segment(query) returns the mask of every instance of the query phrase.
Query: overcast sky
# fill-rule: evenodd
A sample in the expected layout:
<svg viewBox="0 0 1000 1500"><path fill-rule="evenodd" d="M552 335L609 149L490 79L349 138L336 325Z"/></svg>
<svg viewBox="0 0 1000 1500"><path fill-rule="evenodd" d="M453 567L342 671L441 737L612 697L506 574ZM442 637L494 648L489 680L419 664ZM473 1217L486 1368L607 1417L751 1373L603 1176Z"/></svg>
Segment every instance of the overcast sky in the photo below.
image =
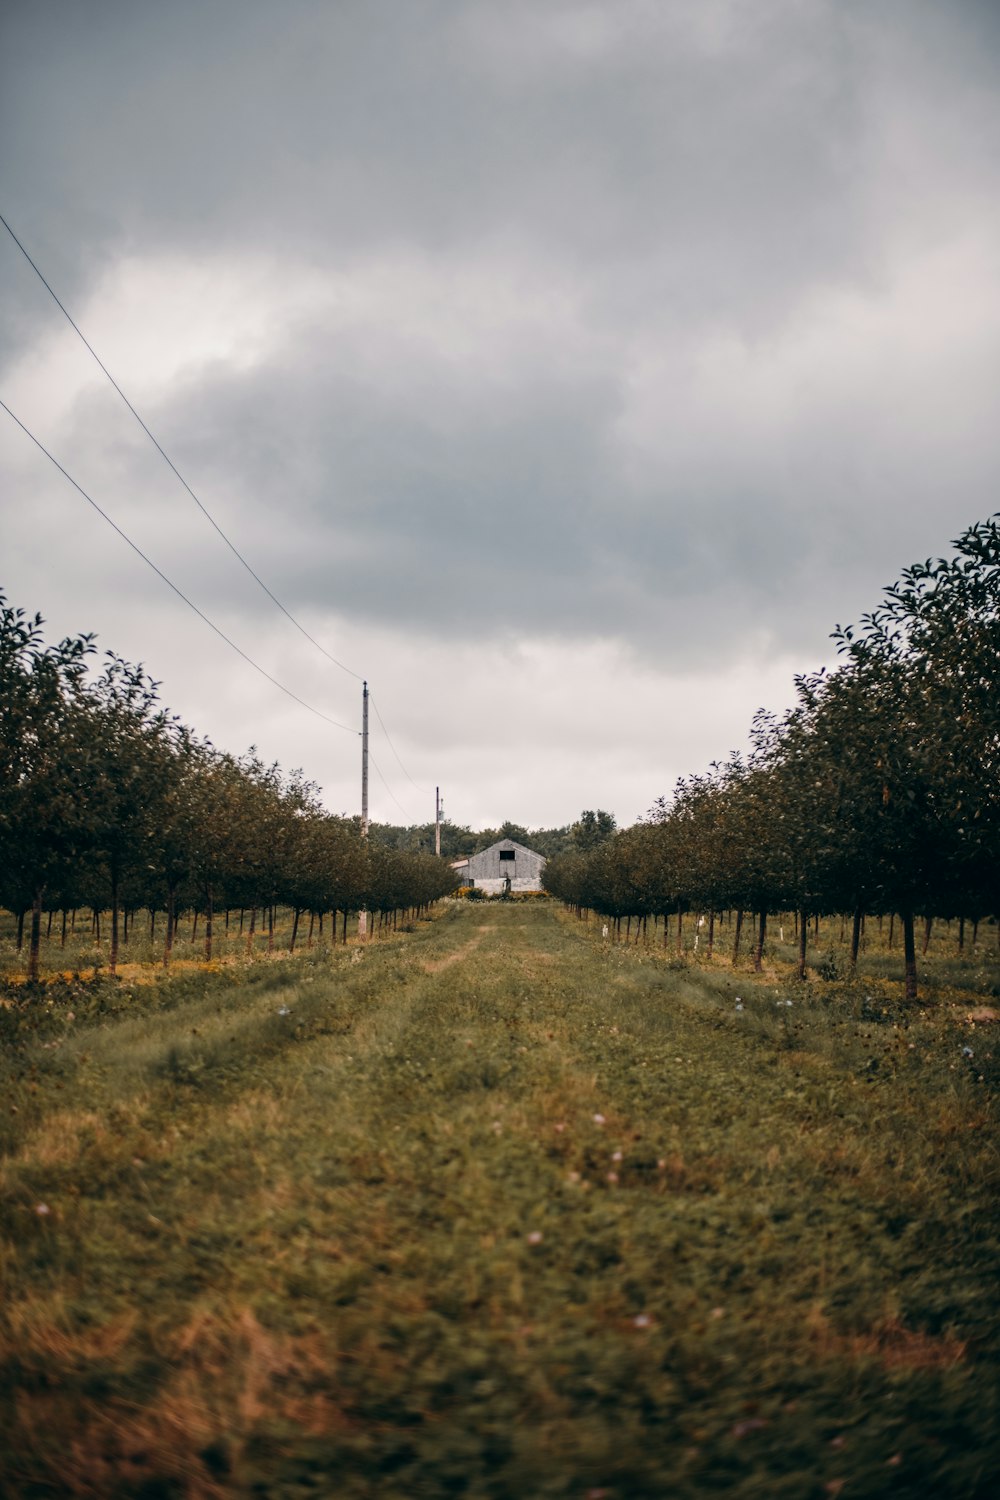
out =
<svg viewBox="0 0 1000 1500"><path fill-rule="evenodd" d="M559 825L598 805L630 824L682 775L743 746L754 709L790 703L793 674L830 660L832 626L859 618L908 562L945 551L961 529L1000 507L1000 4L995 0L211 0L6 0L0 11L0 210L199 498L275 594L333 656L367 678L407 777L373 717L373 817L391 822L430 819L436 783L455 822ZM0 411L0 584L10 601L45 614L53 636L86 629L163 680L164 700L218 745L304 767L336 812L360 805L359 741L298 707L247 666L157 579ZM180 486L0 226L0 397L164 572L262 667L335 720L360 723L360 682L319 655L261 592Z"/></svg>

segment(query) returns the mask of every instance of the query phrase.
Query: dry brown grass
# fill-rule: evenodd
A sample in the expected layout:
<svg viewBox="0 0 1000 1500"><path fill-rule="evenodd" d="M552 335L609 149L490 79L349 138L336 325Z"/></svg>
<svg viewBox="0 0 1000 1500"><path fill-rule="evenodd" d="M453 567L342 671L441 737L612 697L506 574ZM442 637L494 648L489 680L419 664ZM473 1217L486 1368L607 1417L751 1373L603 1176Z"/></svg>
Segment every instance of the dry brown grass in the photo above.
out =
<svg viewBox="0 0 1000 1500"><path fill-rule="evenodd" d="M810 1308L806 1325L811 1348L817 1357L823 1359L875 1360L886 1370L945 1370L963 1362L969 1342L946 1336L936 1336L907 1328L895 1317L886 1317L861 1333L841 1334L835 1330L821 1306Z"/></svg>
<svg viewBox="0 0 1000 1500"><path fill-rule="evenodd" d="M424 973L431 975L440 973L458 963L465 961L480 946L481 936L476 936L460 947L436 959L427 959L422 961L421 966Z"/></svg>
<svg viewBox="0 0 1000 1500"><path fill-rule="evenodd" d="M55 1465L63 1494L94 1500L133 1485L138 1488L149 1474L178 1481L189 1500L217 1500L233 1491L214 1471L238 1466L247 1439L264 1425L287 1423L309 1436L322 1437L352 1425L332 1393L337 1362L319 1334L292 1335L265 1328L248 1305L226 1314L204 1304L166 1338L162 1352L172 1369L153 1403L138 1409L121 1397L74 1407L72 1434ZM130 1316L74 1336L56 1324L32 1323L28 1331L32 1353L45 1358L49 1389L18 1392L17 1413L22 1442L28 1450L52 1454L52 1433L59 1430L64 1401L59 1388L59 1373L72 1363L114 1359L122 1354L134 1334L135 1318Z"/></svg>

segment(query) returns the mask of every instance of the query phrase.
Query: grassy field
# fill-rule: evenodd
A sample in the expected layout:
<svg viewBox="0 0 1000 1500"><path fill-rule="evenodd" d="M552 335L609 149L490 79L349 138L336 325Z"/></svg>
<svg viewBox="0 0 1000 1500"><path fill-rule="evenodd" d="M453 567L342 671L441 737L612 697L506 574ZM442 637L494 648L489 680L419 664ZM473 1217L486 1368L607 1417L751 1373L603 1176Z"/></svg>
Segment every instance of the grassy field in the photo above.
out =
<svg viewBox="0 0 1000 1500"><path fill-rule="evenodd" d="M7 1496L535 1497L988 1496L1000 1467L997 1359L999 1021L975 1020L1000 981L993 945L957 959L949 945L921 1008L906 1010L873 956L861 980L795 984L777 947L763 976L679 960L657 949L615 947L552 905L446 905L434 920L376 944L178 973L155 983L59 980L35 997L12 986L0 1014L0 1279L0 1492Z"/></svg>

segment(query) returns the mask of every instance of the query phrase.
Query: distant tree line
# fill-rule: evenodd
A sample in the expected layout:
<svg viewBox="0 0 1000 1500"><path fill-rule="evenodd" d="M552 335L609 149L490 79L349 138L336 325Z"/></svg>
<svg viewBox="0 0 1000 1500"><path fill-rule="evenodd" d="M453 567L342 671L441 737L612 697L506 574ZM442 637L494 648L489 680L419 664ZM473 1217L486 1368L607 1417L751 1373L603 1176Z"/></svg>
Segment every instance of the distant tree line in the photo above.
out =
<svg viewBox="0 0 1000 1500"><path fill-rule="evenodd" d="M17 916L19 942L29 918L29 979L37 979L42 913L68 913L83 907L110 914L110 969L117 967L120 928L139 909L162 917L163 962L169 962L178 914L185 909L204 915L205 956L211 957L217 913L239 907L247 921L249 941L264 923L272 946L276 906L293 909L292 946L301 916L341 913L343 936L348 912L366 908L381 915L428 905L455 887L453 875L444 861L365 842L357 820L329 815L320 805L318 789L298 772L263 763L253 750L240 758L219 751L162 708L156 683L140 668L109 652L100 672L89 671L95 652L93 636L81 635L46 646L40 616L29 617L0 596L0 904Z"/></svg>
<svg viewBox="0 0 1000 1500"><path fill-rule="evenodd" d="M564 853L593 848L616 831L616 822L613 815L603 810L582 812L577 823L555 828L530 829L509 820L496 827L473 831L470 827L443 820L441 827L441 850L443 858L456 859L477 853L504 839L509 839L530 848L548 859ZM425 824L411 825L371 824L371 838L387 847L414 852L433 851L435 845L435 825L432 821Z"/></svg>
<svg viewBox="0 0 1000 1500"><path fill-rule="evenodd" d="M660 799L644 821L589 852L567 852L546 865L544 887L578 909L593 909L617 923L695 912L709 916L707 943L712 948L716 912L733 912L734 962L739 953L745 917L752 917L751 947L759 969L770 914L798 913L799 973L804 976L810 916L840 912L852 917L851 957L855 963L865 915L897 914L902 927L906 996L917 995L915 921L922 915L927 936L934 918L976 921L1000 913L1000 514L969 528L955 543L956 556L910 566L857 628L836 628L841 665L796 679L797 701L782 717L760 712L753 725L750 753L679 781L671 799Z"/></svg>

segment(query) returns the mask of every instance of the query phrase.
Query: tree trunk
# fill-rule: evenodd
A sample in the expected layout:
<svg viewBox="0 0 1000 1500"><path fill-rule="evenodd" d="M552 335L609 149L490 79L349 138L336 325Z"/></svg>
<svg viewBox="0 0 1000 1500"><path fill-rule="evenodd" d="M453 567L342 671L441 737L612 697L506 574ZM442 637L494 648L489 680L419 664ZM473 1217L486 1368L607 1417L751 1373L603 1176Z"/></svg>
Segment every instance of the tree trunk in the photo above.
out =
<svg viewBox="0 0 1000 1500"><path fill-rule="evenodd" d="M798 961L797 975L800 980L805 980L806 972L807 932L808 932L807 915L803 910L799 926Z"/></svg>
<svg viewBox="0 0 1000 1500"><path fill-rule="evenodd" d="M111 875L111 945L109 963L109 971L112 976L116 975L119 944L119 889L118 874L116 870L112 870Z"/></svg>
<svg viewBox="0 0 1000 1500"><path fill-rule="evenodd" d="M54 916L54 909L50 909L48 913L46 937L47 942L51 937L52 928Z"/></svg>
<svg viewBox="0 0 1000 1500"><path fill-rule="evenodd" d="M858 959L862 925L862 910L859 905L855 910L853 915L850 958L851 968L856 968Z"/></svg>
<svg viewBox="0 0 1000 1500"><path fill-rule="evenodd" d="M732 954L732 963L735 967L739 957L741 937L744 913L742 907L736 910L733 951Z"/></svg>
<svg viewBox="0 0 1000 1500"><path fill-rule="evenodd" d="M19 953L22 950L24 933L25 909L20 909L17 914L16 943L16 948Z"/></svg>
<svg viewBox="0 0 1000 1500"><path fill-rule="evenodd" d="M199 912L195 908L193 919L191 940L193 944L196 940Z"/></svg>
<svg viewBox="0 0 1000 1500"><path fill-rule="evenodd" d="M213 929L213 902L211 890L207 894L206 913L205 940L205 961L211 961L212 957Z"/></svg>
<svg viewBox="0 0 1000 1500"><path fill-rule="evenodd" d="M255 904L251 909L250 920L247 939L247 945L246 949L248 956L252 951L256 925L257 908Z"/></svg>
<svg viewBox="0 0 1000 1500"><path fill-rule="evenodd" d="M311 948L313 945L313 936L315 920L315 913L310 911L310 916L307 940L307 948Z"/></svg>
<svg viewBox="0 0 1000 1500"><path fill-rule="evenodd" d="M678 955L681 955L683 951L683 911L678 908L677 917L676 940L676 950Z"/></svg>
<svg viewBox="0 0 1000 1500"><path fill-rule="evenodd" d="M709 925L707 943L707 957L711 960L713 956L714 943L715 915L714 909L709 912Z"/></svg>
<svg viewBox="0 0 1000 1500"><path fill-rule="evenodd" d="M762 968L762 957L766 931L767 912L763 909L759 914L757 943L754 956L754 972L760 972Z"/></svg>
<svg viewBox="0 0 1000 1500"><path fill-rule="evenodd" d="M960 953L964 950L965 928L965 918L960 916L958 930L958 950Z"/></svg>
<svg viewBox="0 0 1000 1500"><path fill-rule="evenodd" d="M300 910L297 906L294 911L292 930L290 939L289 950L290 953L294 952L300 917Z"/></svg>
<svg viewBox="0 0 1000 1500"><path fill-rule="evenodd" d="M62 914L61 947L65 949L67 934L67 910L63 907Z"/></svg>
<svg viewBox="0 0 1000 1500"><path fill-rule="evenodd" d="M914 917L912 911L905 911L900 914L903 928L904 947L905 998L909 1002L915 1002L918 997L914 928Z"/></svg>
<svg viewBox="0 0 1000 1500"><path fill-rule="evenodd" d="M240 909L239 936L242 937L244 930L244 924L245 908L241 907Z"/></svg>
<svg viewBox="0 0 1000 1500"><path fill-rule="evenodd" d="M166 911L166 932L163 959L164 970L168 967L174 941L175 923L175 893L172 889L168 891Z"/></svg>
<svg viewBox="0 0 1000 1500"><path fill-rule="evenodd" d="M345 905L342 915L342 944L346 945L347 941L347 935L348 913Z"/></svg>
<svg viewBox="0 0 1000 1500"><path fill-rule="evenodd" d="M922 948L922 954L926 956L930 942L933 918L930 916L925 917L923 945Z"/></svg>
<svg viewBox="0 0 1000 1500"><path fill-rule="evenodd" d="M895 914L894 912L890 914L890 919L888 939L888 948L890 952L893 949L894 943L894 934Z"/></svg>
<svg viewBox="0 0 1000 1500"><path fill-rule="evenodd" d="M38 983L40 939L42 899L42 894L39 890L35 895L32 905L28 975L29 984L34 985Z"/></svg>

